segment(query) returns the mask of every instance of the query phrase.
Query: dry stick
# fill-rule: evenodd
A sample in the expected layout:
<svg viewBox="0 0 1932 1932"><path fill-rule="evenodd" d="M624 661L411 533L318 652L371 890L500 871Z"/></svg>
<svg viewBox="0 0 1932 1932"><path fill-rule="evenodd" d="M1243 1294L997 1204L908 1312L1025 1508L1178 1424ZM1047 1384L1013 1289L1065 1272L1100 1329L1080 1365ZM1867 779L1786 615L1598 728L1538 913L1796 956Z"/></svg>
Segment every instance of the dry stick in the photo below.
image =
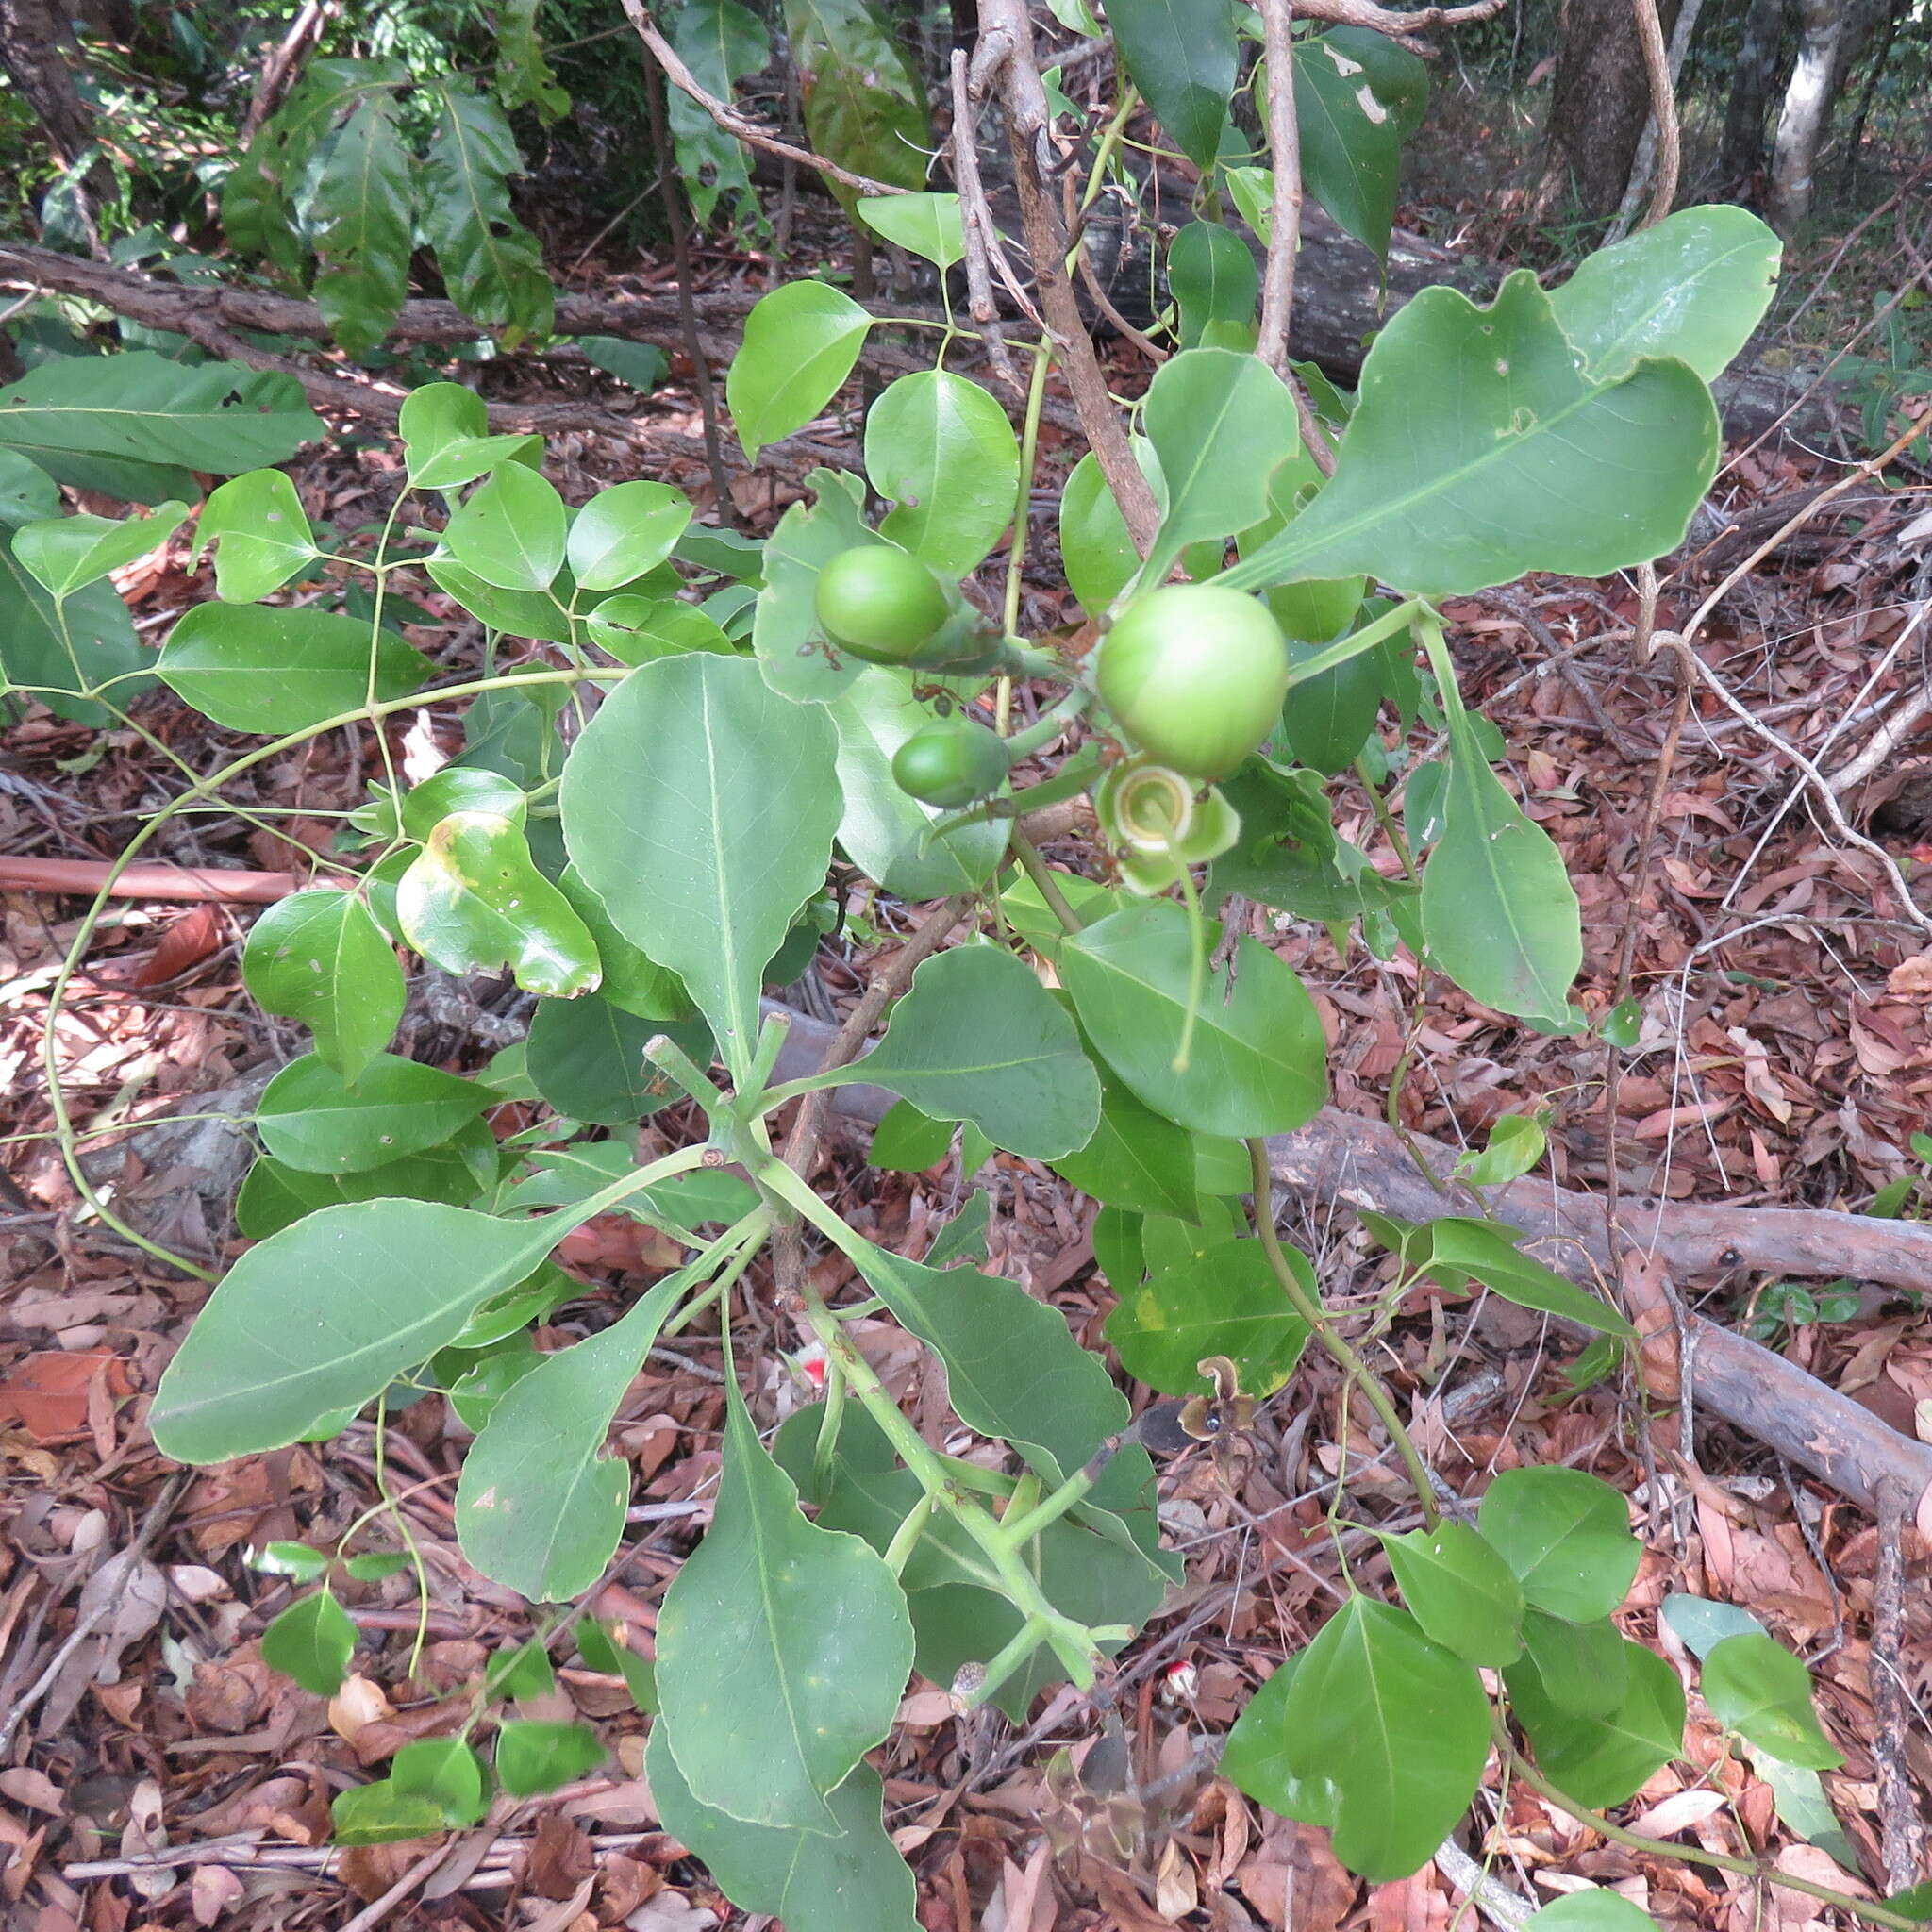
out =
<svg viewBox="0 0 1932 1932"><path fill-rule="evenodd" d="M341 1928L341 1932L370 1932L398 1905L429 1877L450 1857L452 1845L440 1843L405 1871L391 1888L358 1912Z"/></svg>
<svg viewBox="0 0 1932 1932"><path fill-rule="evenodd" d="M1142 331L1127 321L1101 285L1092 265L1083 232L1077 250L1078 270L1090 298L1109 325L1141 354L1158 367L1168 359L1170 352L1156 343Z"/></svg>
<svg viewBox="0 0 1932 1932"><path fill-rule="evenodd" d="M305 0L280 43L263 67L236 138L238 149L246 147L281 98L294 71L306 58L320 37L321 29L333 8L328 0Z"/></svg>
<svg viewBox="0 0 1932 1932"><path fill-rule="evenodd" d="M1656 0L1632 0L1650 95L1650 116L1635 157L1624 208L1620 209L1609 238L1616 241L1625 232L1646 172L1656 155L1656 171L1648 208L1639 228L1653 226L1669 213L1675 197L1681 164L1681 140L1674 88L1702 0L1687 0L1679 12L1671 45L1666 52Z"/></svg>
<svg viewBox="0 0 1932 1932"><path fill-rule="evenodd" d="M1043 182L1052 166L1049 109L1035 58L1031 22L1024 0L980 0L981 35L968 75L973 98L983 100L995 76L1001 80L1024 236L1048 334L1070 386L1084 433L1123 515L1138 551L1146 554L1160 519L1150 485L1134 458L1065 269L1068 238Z"/></svg>
<svg viewBox="0 0 1932 1932"><path fill-rule="evenodd" d="M1433 56L1435 50L1419 37L1440 28L1489 19L1507 5L1507 0L1475 0L1475 4L1445 8L1432 7L1409 14L1374 4L1371 0L1296 0L1302 16L1369 28L1421 55Z"/></svg>
<svg viewBox="0 0 1932 1932"><path fill-rule="evenodd" d="M644 53L647 108L661 199L673 252L679 313L700 410L705 452L720 516L734 527L739 522L724 466L720 438L717 401L710 370L701 341L693 300L693 270L683 209L674 174L674 159L665 124L667 108L660 68L654 71L654 57L647 46Z"/></svg>
<svg viewBox="0 0 1932 1932"><path fill-rule="evenodd" d="M1918 690L1902 693L1866 745L1829 778L1831 791L1840 797L1855 790L1890 760L1906 739L1932 708L1932 683L1922 675ZM1932 600L1923 600L1915 607L1899 642L1924 623L1932 610Z"/></svg>
<svg viewBox="0 0 1932 1932"><path fill-rule="evenodd" d="M633 26L672 82L697 103L719 127L741 142L809 168L865 195L896 195L907 190L845 169L809 150L786 142L705 90L657 27L642 0L623 0L624 9Z"/></svg>
<svg viewBox="0 0 1932 1932"><path fill-rule="evenodd" d="M1256 355L1286 380L1289 375L1289 341L1304 197L1298 124L1293 84L1292 0L1255 0L1262 18L1267 68L1268 126L1273 174L1270 241L1265 259Z"/></svg>
<svg viewBox="0 0 1932 1932"><path fill-rule="evenodd" d="M67 1663L89 1637L118 1611L123 1596L139 1561L159 1535L182 1491L192 1478L192 1472L184 1470L171 1478L146 1514L134 1540L125 1552L114 1558L123 1566L119 1581L75 1624L41 1674L15 1702L0 1723L0 1761L5 1759L18 1726L48 1693Z"/></svg>
<svg viewBox="0 0 1932 1932"><path fill-rule="evenodd" d="M1886 1481L1878 1491L1878 1541L1869 1668L1874 1724L1871 1745L1876 1774L1883 1853L1889 1890L1897 1893L1918 1883L1926 1847L1914 1778L1903 1759L1905 1743L1912 1734L1915 1714L1900 1669L1905 1573L1903 1540L1913 1500L1902 1483Z"/></svg>
<svg viewBox="0 0 1932 1932"><path fill-rule="evenodd" d="M975 124L968 82L966 51L957 47L952 51L950 81L954 118L951 142L952 169L959 196L970 314L986 347L989 361L1002 380L1019 394L1027 388L1015 368L1004 336L991 287L991 259L993 225L979 172Z"/></svg>

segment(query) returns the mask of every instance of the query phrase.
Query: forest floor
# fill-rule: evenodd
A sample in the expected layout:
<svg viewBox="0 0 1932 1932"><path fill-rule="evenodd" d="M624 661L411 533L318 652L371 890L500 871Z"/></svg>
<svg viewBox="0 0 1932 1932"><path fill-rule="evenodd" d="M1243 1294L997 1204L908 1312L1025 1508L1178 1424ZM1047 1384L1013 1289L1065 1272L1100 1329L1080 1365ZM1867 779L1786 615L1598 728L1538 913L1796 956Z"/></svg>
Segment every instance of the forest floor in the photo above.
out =
<svg viewBox="0 0 1932 1932"><path fill-rule="evenodd" d="M566 1668L543 1715L582 1714L607 1737L608 1767L549 1797L499 1808L433 1870L419 1844L332 1851L328 1799L412 1739L447 1730L491 1651L530 1637L531 1607L466 1567L456 1549L450 1495L466 1432L436 1395L393 1417L380 1461L373 1427L183 1476L154 1453L146 1400L206 1291L90 1221L62 1166L40 1061L49 990L80 928L85 898L0 892L0 1445L7 1466L0 1602L0 1899L34 1932L160 1925L511 1924L530 1932L701 1932L736 1915L657 1824L641 1770L643 1726L616 1679ZM1718 606L1698 648L1733 704L1700 687L1659 789L1677 686L1674 656L1634 657L1635 586L1545 579L1448 608L1466 693L1502 730L1520 798L1562 847L1584 907L1583 1007L1641 1003L1639 1042L1614 1065L1600 1041L1538 1036L1437 984L1417 1024L1417 974L1304 922L1261 926L1306 979L1331 1034L1335 1104L1405 1126L1474 1143L1502 1112L1543 1114L1557 1182L1665 1198L1932 1213L1915 1136L1932 1112L1932 924L1897 894L1932 858L1932 741L1916 737L1932 568L1927 495L1863 490L1803 525ZM1161 1514L1187 1577L1117 1669L1132 1757L1110 1801L1045 1774L1054 1749L1092 1743L1093 1710L1068 1690L1043 1699L1025 1726L956 1715L945 1690L915 1680L878 1762L929 1932L1159 1926L1438 1929L1473 1921L1441 1871L1366 1889L1334 1862L1324 1833L1264 1816L1214 1775L1203 1747L1324 1616L1342 1574L1328 1490L1341 1467L1387 1530L1412 1524L1326 1359L1308 1361L1238 1442L1164 1460ZM1781 1867L1857 1891L1879 1871L1874 1753L1932 1785L1932 1611L1925 1541L1908 1525L1905 1669L1922 1723L1905 1739L1874 1727L1870 1644L1878 1532L1828 1489L1717 1424L1679 1460L1627 1379L1566 1375L1579 1352L1530 1312L1415 1294L1381 1361L1448 1487L1475 1494L1493 1470L1540 1461L1588 1467L1630 1493L1647 1553L1623 1624L1681 1661L1657 1605L1673 1591L1748 1605L1814 1666L1824 1722L1847 1758L1823 1784L1837 1817L1795 1820L1693 1700L1688 1758L1656 1776L1625 1813L1639 1831L1728 1852L1771 1847ZM237 962L250 908L116 899L81 960L50 1037L60 1093L119 1211L162 1245L216 1261L238 1248L226 1204L250 1151L238 1128L142 1125L174 1110L216 1111L300 1044L245 997ZM980 1174L880 1173L848 1135L817 1177L858 1228L915 1256L974 1179L992 1196L991 1263L1054 1304L1094 1347L1113 1295L1094 1265L1090 1208L1045 1171L1002 1154ZM1919 1293L1727 1275L1681 1285L1698 1311L1752 1332L1909 1437L1932 1440L1932 1317ZM621 1411L616 1440L637 1470L638 1535L597 1603L647 1650L659 1598L708 1514L723 1409L717 1337L695 1331L656 1354ZM0 853L94 862L112 858L177 778L133 731L91 732L36 712L0 733ZM1668 1926L1791 1932L1815 1922L1801 1899L1609 1844L1519 1788L1483 1793L1494 1884L1533 1904L1587 1881L1619 1887ZM330 1546L389 1477L426 1565L425 1616L411 1574L347 1588L362 1644L336 1699L304 1693L262 1664L258 1636L291 1587L248 1566L247 1552L280 1538ZM218 813L182 819L151 858L184 867L301 873L365 792L362 751L341 734L257 771L243 798L275 830ZM1668 630L1840 466L1773 445L1733 453L1691 542L1664 567L1657 625ZM702 462L653 457L651 431L702 428L685 368L636 407L634 443L558 437L551 469L569 498L643 470L715 507ZM380 523L401 473L386 441L358 429L290 465L311 519L350 534ZM649 1231L613 1217L563 1250L584 1293L555 1317L555 1341L602 1325L671 1261ZM502 989L421 984L403 1050L459 1072L483 1063ZM743 1321L763 1424L811 1398L797 1333L751 1280ZM797 998L824 1016L847 1004L911 909L874 908L876 935L828 939ZM178 540L119 576L148 640L208 590ZM1348 1215L1312 1208L1296 1234L1330 1290L1360 1284L1377 1264ZM142 701L144 726L196 771L228 754L225 736L160 691ZM1840 806L1877 851L1850 844L1803 780L1792 749L1832 770L1876 742L1879 756ZM1072 625L1041 497L1024 627ZM893 1387L924 1412L918 1352L884 1326L865 1340ZM797 490L766 475L735 482L733 512L760 534ZM1339 829L1393 866L1365 795L1341 788ZM430 768L455 742L410 733L397 758ZM742 257L713 252L706 277L763 279ZM647 1130L669 1144L691 1124L669 1108ZM856 451L849 412L814 433ZM1380 1558L1356 1545L1355 1580L1375 1585Z"/></svg>

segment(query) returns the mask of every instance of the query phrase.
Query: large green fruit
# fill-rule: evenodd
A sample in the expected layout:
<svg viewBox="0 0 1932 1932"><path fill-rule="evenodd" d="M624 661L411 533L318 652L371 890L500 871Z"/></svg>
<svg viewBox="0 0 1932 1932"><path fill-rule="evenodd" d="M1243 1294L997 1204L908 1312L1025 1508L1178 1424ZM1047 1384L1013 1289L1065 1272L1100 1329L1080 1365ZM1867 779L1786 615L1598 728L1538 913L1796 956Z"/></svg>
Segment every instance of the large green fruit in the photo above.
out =
<svg viewBox="0 0 1932 1932"><path fill-rule="evenodd" d="M1115 624L1101 643L1095 673L1096 690L1124 736L1159 762L1193 778L1215 779L1225 775L1268 739L1279 722L1290 672L1287 645L1274 620L1257 598L1209 584L1163 587L1137 601Z"/></svg>
<svg viewBox="0 0 1932 1932"><path fill-rule="evenodd" d="M933 638L951 613L943 586L926 566L902 550L882 543L851 546L829 559L818 573L814 606L820 625L834 643L869 662L906 664Z"/></svg>
<svg viewBox="0 0 1932 1932"><path fill-rule="evenodd" d="M928 805L948 808L965 806L994 792L1008 774L1009 759L1005 744L992 731L965 722L940 722L923 727L904 741L892 758L892 775L902 791Z"/></svg>

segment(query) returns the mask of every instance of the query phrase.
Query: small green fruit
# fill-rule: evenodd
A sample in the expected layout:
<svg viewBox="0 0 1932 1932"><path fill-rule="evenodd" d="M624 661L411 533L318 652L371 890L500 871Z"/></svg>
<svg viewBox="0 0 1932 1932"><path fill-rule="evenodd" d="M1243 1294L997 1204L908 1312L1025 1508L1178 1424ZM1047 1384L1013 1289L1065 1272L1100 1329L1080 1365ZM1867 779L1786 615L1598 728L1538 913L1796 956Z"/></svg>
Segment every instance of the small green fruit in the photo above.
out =
<svg viewBox="0 0 1932 1932"><path fill-rule="evenodd" d="M1095 671L1095 688L1124 736L1161 763L1190 776L1208 780L1224 777L1268 739L1278 724L1291 669L1286 643L1273 617L1257 598L1209 584L1164 587L1139 600L1116 622L1101 644Z"/></svg>
<svg viewBox="0 0 1932 1932"><path fill-rule="evenodd" d="M944 587L927 567L902 550L884 544L863 544L840 552L819 570L815 591L815 609L820 625L834 643L867 661L890 664L908 663L939 631L951 612Z"/></svg>
<svg viewBox="0 0 1932 1932"><path fill-rule="evenodd" d="M965 806L994 792L1008 774L1008 758L1005 743L991 731L964 722L940 722L923 727L903 742L892 760L892 775L902 791L928 805L948 808Z"/></svg>

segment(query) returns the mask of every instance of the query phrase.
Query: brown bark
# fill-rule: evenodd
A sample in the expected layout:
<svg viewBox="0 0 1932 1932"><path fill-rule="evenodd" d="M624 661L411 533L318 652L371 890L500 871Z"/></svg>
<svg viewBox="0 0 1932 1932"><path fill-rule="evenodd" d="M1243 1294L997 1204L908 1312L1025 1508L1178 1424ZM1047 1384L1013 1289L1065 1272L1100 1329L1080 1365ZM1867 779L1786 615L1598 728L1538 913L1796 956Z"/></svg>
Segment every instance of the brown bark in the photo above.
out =
<svg viewBox="0 0 1932 1932"><path fill-rule="evenodd" d="M78 61L79 53L62 0L0 0L0 63L40 122L57 163L69 168L92 141L92 119L78 92L70 62Z"/></svg>
<svg viewBox="0 0 1932 1932"><path fill-rule="evenodd" d="M1649 86L1630 0L1562 0L1558 51L1549 119L1554 186L1567 178L1585 217L1604 221L1617 213L1650 110ZM1668 36L1675 21L1678 0L1663 0L1657 8L1661 30Z"/></svg>
<svg viewBox="0 0 1932 1932"><path fill-rule="evenodd" d="M1739 193L1763 170L1766 158L1766 118L1780 67L1784 27L1790 0L1751 0L1727 102L1720 158L1720 176L1728 192Z"/></svg>

